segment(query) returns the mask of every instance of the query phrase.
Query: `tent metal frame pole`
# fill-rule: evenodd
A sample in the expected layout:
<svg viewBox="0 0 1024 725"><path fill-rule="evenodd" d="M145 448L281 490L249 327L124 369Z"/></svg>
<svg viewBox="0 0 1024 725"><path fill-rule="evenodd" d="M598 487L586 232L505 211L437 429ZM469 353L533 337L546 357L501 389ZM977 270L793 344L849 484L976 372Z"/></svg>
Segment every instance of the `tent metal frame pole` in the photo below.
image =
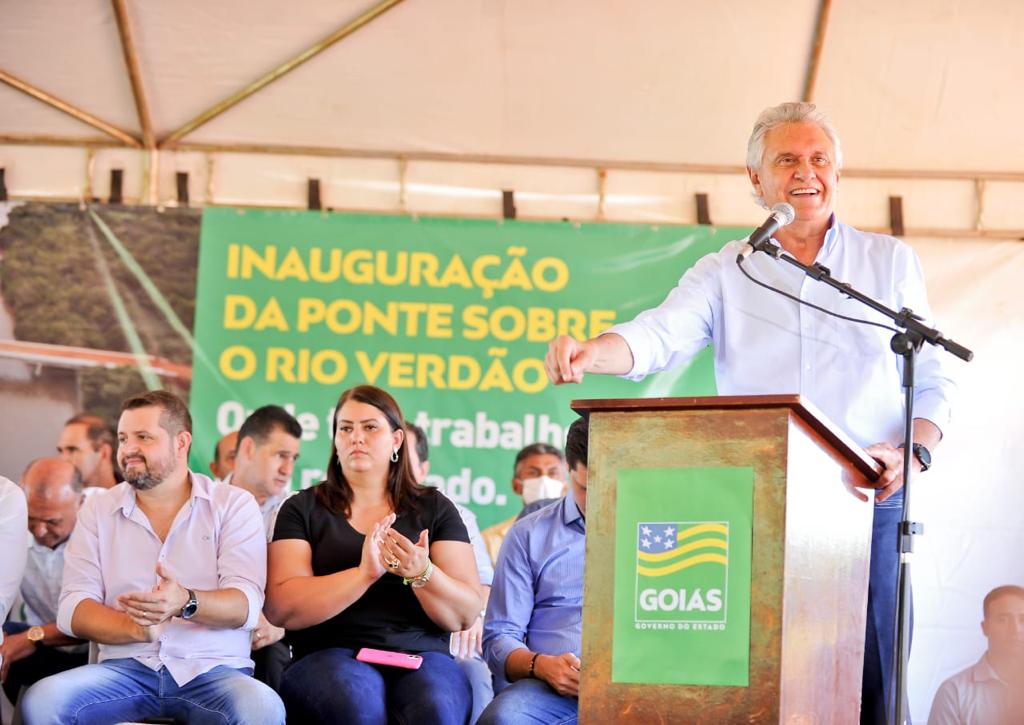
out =
<svg viewBox="0 0 1024 725"><path fill-rule="evenodd" d="M135 148L142 148L142 142L126 131L115 126L43 90L0 69L0 81L43 103L59 110L81 122L93 127L120 141L123 145Z"/></svg>
<svg viewBox="0 0 1024 725"><path fill-rule="evenodd" d="M806 102L811 102L813 99L822 56L831 7L831 0L821 0L818 13L811 54L809 61L802 98Z"/></svg>
<svg viewBox="0 0 1024 725"><path fill-rule="evenodd" d="M112 4L120 39L142 133L143 145L150 150L156 146L151 117L141 76L141 72L132 29L125 0L112 0Z"/></svg>
<svg viewBox="0 0 1024 725"><path fill-rule="evenodd" d="M220 101L160 140L158 144L160 148L175 148L180 139L218 116L345 38L402 2L404 0L384 0L298 55L283 63L230 96Z"/></svg>

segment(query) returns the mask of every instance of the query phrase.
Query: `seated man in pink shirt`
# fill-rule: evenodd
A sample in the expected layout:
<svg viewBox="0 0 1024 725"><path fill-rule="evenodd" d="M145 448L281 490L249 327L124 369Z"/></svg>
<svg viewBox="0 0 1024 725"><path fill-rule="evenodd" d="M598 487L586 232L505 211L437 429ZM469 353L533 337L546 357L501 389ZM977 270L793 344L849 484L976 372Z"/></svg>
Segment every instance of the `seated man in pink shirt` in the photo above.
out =
<svg viewBox="0 0 1024 725"><path fill-rule="evenodd" d="M38 681L22 698L24 723L109 723L161 717L192 723L284 723L284 706L274 691L251 677L250 630L256 626L263 603L266 574L266 539L259 510L252 496L236 488L214 484L208 477L189 471L186 463L191 440L191 419L184 403L170 392L152 391L125 400L118 427L118 460L126 481L86 500L65 553L65 570L57 617L58 627L67 635L99 642L99 663L79 667Z"/></svg>

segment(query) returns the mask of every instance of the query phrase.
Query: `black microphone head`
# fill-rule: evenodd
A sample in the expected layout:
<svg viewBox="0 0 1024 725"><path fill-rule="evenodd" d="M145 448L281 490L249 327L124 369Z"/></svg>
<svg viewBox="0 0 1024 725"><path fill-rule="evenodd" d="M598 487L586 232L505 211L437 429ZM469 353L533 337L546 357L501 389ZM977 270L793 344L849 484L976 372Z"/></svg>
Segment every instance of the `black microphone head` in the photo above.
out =
<svg viewBox="0 0 1024 725"><path fill-rule="evenodd" d="M789 203L781 202L774 205L771 210L773 216L779 223L780 228L794 222L795 216L795 209Z"/></svg>

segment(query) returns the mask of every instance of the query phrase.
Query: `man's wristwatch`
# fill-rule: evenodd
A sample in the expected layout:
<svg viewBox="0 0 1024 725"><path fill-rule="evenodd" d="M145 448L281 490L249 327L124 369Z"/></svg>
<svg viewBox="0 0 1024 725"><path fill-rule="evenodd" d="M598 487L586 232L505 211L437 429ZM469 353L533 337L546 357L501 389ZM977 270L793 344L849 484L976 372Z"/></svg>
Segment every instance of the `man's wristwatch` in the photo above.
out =
<svg viewBox="0 0 1024 725"><path fill-rule="evenodd" d="M190 589L186 589L189 596L187 603L183 607L180 614L181 618L188 620L192 618L196 614L198 607L198 601L195 592Z"/></svg>
<svg viewBox="0 0 1024 725"><path fill-rule="evenodd" d="M27 640L37 647L41 644L45 636L45 630L40 626L36 625L29 628L26 633Z"/></svg>
<svg viewBox="0 0 1024 725"><path fill-rule="evenodd" d="M911 449L913 454L917 459L921 466L921 473L926 471L932 466L932 458L929 449L921 443L913 443ZM905 448L902 444L898 447Z"/></svg>

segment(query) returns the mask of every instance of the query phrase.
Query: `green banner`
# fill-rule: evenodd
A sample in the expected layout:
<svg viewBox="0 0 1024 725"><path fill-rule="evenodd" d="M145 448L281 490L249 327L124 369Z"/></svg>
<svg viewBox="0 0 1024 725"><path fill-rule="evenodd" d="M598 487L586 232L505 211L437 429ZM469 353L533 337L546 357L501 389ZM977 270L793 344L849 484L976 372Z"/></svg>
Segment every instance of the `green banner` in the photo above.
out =
<svg viewBox="0 0 1024 725"><path fill-rule="evenodd" d="M612 676L613 682L732 686L748 686L749 669L750 608L753 483L753 468L677 468L669 469L620 469L617 486L614 583L615 589Z"/></svg>
<svg viewBox="0 0 1024 725"><path fill-rule="evenodd" d="M191 395L195 433L192 466L205 471L218 436L238 428L250 410L270 402L287 406L298 418L305 431L295 487L305 487L321 480L327 461L333 407L343 389L368 381L394 394L407 417L425 429L430 445L431 483L477 512L482 527L514 515L522 505L511 489L513 457L522 446L539 440L563 446L565 429L576 415L568 408L571 399L714 394L712 359L707 350L690 367L650 378L642 384L591 375L582 385L550 386L542 368L548 341L561 333L587 339L663 300L688 266L742 232L727 229L424 218L307 212L207 209L202 222L195 322L197 349Z"/></svg>

